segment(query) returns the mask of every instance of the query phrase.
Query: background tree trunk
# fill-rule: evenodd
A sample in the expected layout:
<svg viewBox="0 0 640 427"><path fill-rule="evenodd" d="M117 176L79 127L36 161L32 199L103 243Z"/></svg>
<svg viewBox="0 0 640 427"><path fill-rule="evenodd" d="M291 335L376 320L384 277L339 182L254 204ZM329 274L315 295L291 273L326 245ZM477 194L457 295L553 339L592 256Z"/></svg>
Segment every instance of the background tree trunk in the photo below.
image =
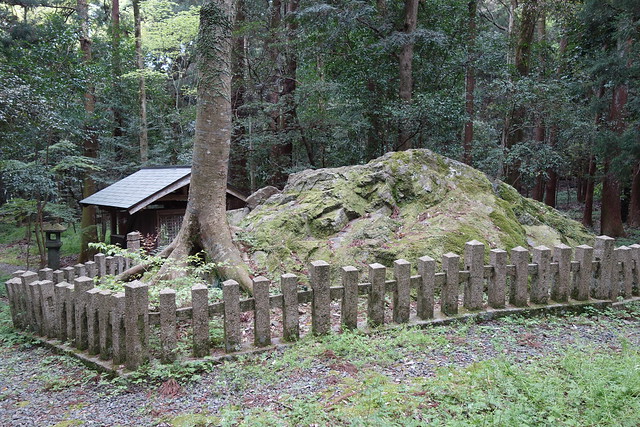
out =
<svg viewBox="0 0 640 427"><path fill-rule="evenodd" d="M122 144L122 139L124 135L124 117L122 109L122 105L121 96L123 92L121 81L122 70L120 46L121 33L120 22L120 11L119 0L112 0L111 18L112 22L112 67L113 91L112 108L114 124L113 131L114 142L116 147L117 160L123 159L124 153L124 148Z"/></svg>
<svg viewBox="0 0 640 427"><path fill-rule="evenodd" d="M144 58L142 50L141 27L140 0L132 0L134 19L135 53L137 68L139 72L139 99L140 109L139 142L140 160L143 164L147 162L149 157L147 111L146 86L144 71L145 69Z"/></svg>
<svg viewBox="0 0 640 427"><path fill-rule="evenodd" d="M231 100L231 55L232 45L231 36L235 14L232 0L212 0L202 6L200 14L200 25L197 43L198 85L198 98L190 189L186 213L170 257L180 262L185 262L185 256L203 249L212 261L218 264L217 271L224 277L236 280L250 293L252 283L246 266L238 249L233 243L226 216L226 196L228 164L232 129ZM176 274L167 269L165 263L159 277Z"/></svg>
<svg viewBox="0 0 640 427"><path fill-rule="evenodd" d="M467 60L465 71L465 110L467 117L464 128L463 147L463 157L462 161L468 165L472 165L472 148L474 133L474 112L475 108L474 104L475 78L475 60L476 52L475 48L476 36L476 26L477 0L473 0L468 2L468 34L467 38L468 42L467 49L468 49Z"/></svg>
<svg viewBox="0 0 640 427"><path fill-rule="evenodd" d="M631 191L631 195L629 207L629 211L627 220L628 226L633 227L640 227L640 163L637 163L633 169Z"/></svg>
<svg viewBox="0 0 640 427"><path fill-rule="evenodd" d="M410 40L403 45L399 58L399 97L401 101L406 104L410 104L412 99L413 85L412 67L414 42ZM413 37L417 24L418 0L405 0L404 5L404 22L403 31L407 37ZM412 137L409 131L407 122L400 125L398 146L398 150L406 150L412 148Z"/></svg>
<svg viewBox="0 0 640 427"><path fill-rule="evenodd" d="M538 0L526 0L523 4L522 13L518 27L514 58L514 64L518 77L525 77L529 75L531 63L531 50L534 34L540 11L539 8ZM526 112L526 107L522 105L516 105L505 122L504 148L508 151L514 146L524 140L524 131ZM506 182L519 190L521 189L519 166L518 161L506 166L504 172Z"/></svg>
<svg viewBox="0 0 640 427"><path fill-rule="evenodd" d="M83 144L83 155L92 159L97 158L98 144L96 135L92 127L91 122L93 118L96 102L93 88L88 76L87 82L87 86L84 98L85 122ZM84 262L92 258L94 251L89 249L88 244L97 241L96 218L96 206L83 206L81 216L81 251L79 257L79 262ZM91 49L91 41L89 38L89 21L87 0L78 0L77 5L77 12L80 22L79 35L80 47L83 55L82 59L86 67L91 61L92 54ZM83 178L83 199L95 193L96 187L90 172L86 172Z"/></svg>
<svg viewBox="0 0 640 427"><path fill-rule="evenodd" d="M584 195L585 203L583 213L582 224L587 227L593 227L593 210L595 174L596 172L596 161L595 156L592 155L590 158L588 168L588 173L587 175Z"/></svg>

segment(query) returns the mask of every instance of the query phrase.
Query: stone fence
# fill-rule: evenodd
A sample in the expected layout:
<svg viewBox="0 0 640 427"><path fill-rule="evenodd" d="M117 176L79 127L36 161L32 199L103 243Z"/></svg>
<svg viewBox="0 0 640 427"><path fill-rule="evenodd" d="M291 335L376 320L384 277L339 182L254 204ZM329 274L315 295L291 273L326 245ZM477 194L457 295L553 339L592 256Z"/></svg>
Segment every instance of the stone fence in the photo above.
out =
<svg viewBox="0 0 640 427"><path fill-rule="evenodd" d="M418 259L414 276L411 263L401 259L393 263L392 280L388 280L386 267L378 263L369 265L366 282L361 282L359 270L350 266L342 267L338 286L333 286L329 264L323 261L312 262L309 267L310 290L301 290L299 276L283 274L279 280L280 294L270 295L271 282L263 277L253 278L254 292L253 298L241 299L239 284L232 280L222 283L223 302L209 304L208 286L193 285L191 307L177 308L175 289L165 289L159 292L159 312L149 312L149 285L136 281L124 285L124 292L114 293L96 288L94 277L121 272L128 265L125 257L96 255L94 261L57 271L17 272L6 284L14 327L29 331L61 346L66 342L81 354L111 362L116 369L122 365L132 370L153 358L169 364L178 358L179 336L188 336L188 350L196 359L212 355L210 321L217 319L224 327L219 353L232 353L245 349L265 348L279 341L296 341L309 326L311 333L321 335L340 328L367 328L392 323L424 324L458 318L468 314L485 316L554 307L568 307L635 299L640 293L640 245L614 248L614 238L601 236L596 238L594 247L583 245L572 248L562 244L551 249L541 246L528 250L519 246L507 251L495 249L489 251L489 264L485 266L485 246L476 240L465 244L462 258L454 253L446 253L441 260L442 272L436 272L436 261L427 256ZM310 326L300 321L305 309L310 313Z"/></svg>

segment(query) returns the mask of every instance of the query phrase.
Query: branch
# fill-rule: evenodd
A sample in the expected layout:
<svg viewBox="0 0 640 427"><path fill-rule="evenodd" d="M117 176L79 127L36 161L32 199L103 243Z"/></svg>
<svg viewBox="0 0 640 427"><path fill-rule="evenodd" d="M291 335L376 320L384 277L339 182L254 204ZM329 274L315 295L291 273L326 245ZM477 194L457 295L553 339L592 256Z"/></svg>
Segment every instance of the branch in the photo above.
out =
<svg viewBox="0 0 640 427"><path fill-rule="evenodd" d="M493 25L498 29L501 31L506 32L507 28L497 23L492 13L488 11L487 13L480 11L479 14L482 17Z"/></svg>

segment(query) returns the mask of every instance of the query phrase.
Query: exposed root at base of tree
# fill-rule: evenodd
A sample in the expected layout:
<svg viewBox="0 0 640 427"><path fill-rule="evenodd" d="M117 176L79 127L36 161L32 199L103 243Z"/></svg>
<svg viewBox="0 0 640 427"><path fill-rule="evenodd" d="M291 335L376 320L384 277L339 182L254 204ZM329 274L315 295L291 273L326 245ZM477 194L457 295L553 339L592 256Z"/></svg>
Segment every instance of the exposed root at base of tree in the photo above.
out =
<svg viewBox="0 0 640 427"><path fill-rule="evenodd" d="M158 255L168 261L163 264L158 272L151 280L152 285L164 281L170 281L186 275L186 269L176 267L186 267L188 256L201 250L206 253L210 261L216 264L216 271L218 275L226 279L235 280L247 293L252 294L253 283L246 265L242 259L240 252L233 242L226 226L227 234L219 232L222 227L209 223L202 224L188 213L184 217L182 227L173 242ZM129 269L116 277L117 280L125 281L133 277L143 274L151 267L150 263L143 263Z"/></svg>

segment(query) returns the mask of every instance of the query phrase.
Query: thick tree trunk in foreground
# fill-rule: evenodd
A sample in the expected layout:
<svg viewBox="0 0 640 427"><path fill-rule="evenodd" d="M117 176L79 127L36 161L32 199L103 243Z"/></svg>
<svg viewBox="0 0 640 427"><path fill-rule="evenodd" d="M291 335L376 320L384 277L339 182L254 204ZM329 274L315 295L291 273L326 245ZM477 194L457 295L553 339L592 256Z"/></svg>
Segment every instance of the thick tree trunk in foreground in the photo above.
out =
<svg viewBox="0 0 640 427"><path fill-rule="evenodd" d="M228 165L232 129L231 108L231 36L234 13L232 0L217 0L206 3L201 9L197 52L199 81L197 114L190 188L186 213L170 257L183 263L186 256L199 250L204 250L212 262L219 264L217 270L223 277L236 280L247 290L251 292L252 284L246 266L237 247L233 244L226 216L226 196ZM158 275L166 277L174 274L165 265Z"/></svg>

